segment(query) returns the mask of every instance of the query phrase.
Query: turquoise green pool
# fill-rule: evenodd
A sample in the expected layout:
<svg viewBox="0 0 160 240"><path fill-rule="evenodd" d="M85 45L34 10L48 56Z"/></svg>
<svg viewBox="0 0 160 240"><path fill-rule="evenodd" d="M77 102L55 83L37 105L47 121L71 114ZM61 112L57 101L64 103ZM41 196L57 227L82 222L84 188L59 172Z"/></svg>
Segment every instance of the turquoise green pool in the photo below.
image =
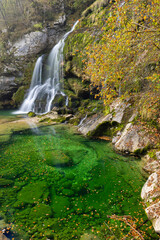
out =
<svg viewBox="0 0 160 240"><path fill-rule="evenodd" d="M128 224L122 220L117 218L117 216L127 216L129 224L133 224L138 231L144 236L144 239L158 239L146 217L140 197L141 189L145 181L145 176L141 169L138 159L124 157L117 154L113 151L111 145L105 141L88 139L80 135L73 129L64 125L59 126L50 126L30 129L13 133L7 142L1 143L0 150L0 214L10 225L16 239L30 240L49 239L65 240L78 239L123 239L126 235L128 239L141 239L139 238L133 238L133 232Z"/></svg>

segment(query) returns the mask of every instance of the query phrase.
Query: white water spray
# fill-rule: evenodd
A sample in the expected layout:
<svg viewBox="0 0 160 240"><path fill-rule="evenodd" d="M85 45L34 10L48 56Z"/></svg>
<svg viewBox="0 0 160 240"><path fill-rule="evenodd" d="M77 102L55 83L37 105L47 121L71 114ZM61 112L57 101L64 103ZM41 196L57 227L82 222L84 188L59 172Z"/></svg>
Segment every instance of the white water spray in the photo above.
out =
<svg viewBox="0 0 160 240"><path fill-rule="evenodd" d="M65 34L61 40L54 46L48 58L45 66L43 66L43 56L39 57L36 63L32 78L32 79L28 94L26 96L19 110L14 113L19 114L23 114L27 113L31 111L37 113L46 113L50 111L51 111L52 107L53 99L54 101L56 95L59 94L63 96L66 96L66 103L67 101L67 97L63 92L61 88L61 82L60 82L63 78L63 51L65 43L65 41L69 34L74 30L76 26L79 21L77 21L73 26L71 30Z"/></svg>

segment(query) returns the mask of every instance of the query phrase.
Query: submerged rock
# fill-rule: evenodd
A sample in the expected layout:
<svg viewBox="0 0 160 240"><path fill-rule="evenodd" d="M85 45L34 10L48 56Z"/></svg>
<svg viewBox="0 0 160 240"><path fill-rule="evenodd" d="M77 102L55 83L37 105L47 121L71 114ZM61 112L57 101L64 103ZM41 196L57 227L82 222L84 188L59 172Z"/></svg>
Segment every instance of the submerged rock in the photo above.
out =
<svg viewBox="0 0 160 240"><path fill-rule="evenodd" d="M72 164L72 161L69 156L66 155L66 154L59 150L54 150L52 151L45 151L45 158L47 159L46 162L49 166L67 166Z"/></svg>

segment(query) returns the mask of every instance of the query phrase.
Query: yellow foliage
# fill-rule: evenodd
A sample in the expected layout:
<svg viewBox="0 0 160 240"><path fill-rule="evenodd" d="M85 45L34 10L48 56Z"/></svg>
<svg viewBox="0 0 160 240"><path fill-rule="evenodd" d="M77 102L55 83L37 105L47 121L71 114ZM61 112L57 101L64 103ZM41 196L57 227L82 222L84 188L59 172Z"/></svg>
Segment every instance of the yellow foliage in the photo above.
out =
<svg viewBox="0 0 160 240"><path fill-rule="evenodd" d="M131 1L127 0L123 3L119 0L117 0L112 6L110 13L107 17L104 27L102 29L102 36L101 40L92 44L87 50L88 61L86 65L85 73L90 77L92 85L97 86L101 89L100 93L105 102L108 101L114 97L125 93L129 94L134 91L138 91L135 84L135 78L139 77L144 79L145 77L150 83L150 78L147 78L145 68L154 62L155 68L154 70L156 75L159 75L160 47L160 2L156 0L151 1L149 0L137 0ZM159 77L156 81L156 87L159 83ZM154 81L154 76L151 80Z"/></svg>

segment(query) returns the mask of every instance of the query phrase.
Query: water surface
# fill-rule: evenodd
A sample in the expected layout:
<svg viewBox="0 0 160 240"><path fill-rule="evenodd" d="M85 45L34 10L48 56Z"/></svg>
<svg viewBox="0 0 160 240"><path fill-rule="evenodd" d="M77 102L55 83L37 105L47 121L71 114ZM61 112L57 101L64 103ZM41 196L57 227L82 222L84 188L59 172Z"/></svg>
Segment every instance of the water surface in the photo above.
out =
<svg viewBox="0 0 160 240"><path fill-rule="evenodd" d="M128 239L133 239L130 234L130 227L115 216L128 216L129 223L135 222L138 229L146 239L158 239L153 230L149 222L143 224L147 219L141 202L140 195L141 189L146 179L139 163L140 159L128 158L124 157L117 154L113 151L111 145L105 141L92 140L85 138L76 132L75 129L63 125L59 126L47 126L39 128L25 129L24 131L13 131L8 141L1 143L0 150L0 213L10 225L13 232L17 232L21 237L16 236L16 239L55 239L60 240L83 239L123 239L126 235Z"/></svg>

